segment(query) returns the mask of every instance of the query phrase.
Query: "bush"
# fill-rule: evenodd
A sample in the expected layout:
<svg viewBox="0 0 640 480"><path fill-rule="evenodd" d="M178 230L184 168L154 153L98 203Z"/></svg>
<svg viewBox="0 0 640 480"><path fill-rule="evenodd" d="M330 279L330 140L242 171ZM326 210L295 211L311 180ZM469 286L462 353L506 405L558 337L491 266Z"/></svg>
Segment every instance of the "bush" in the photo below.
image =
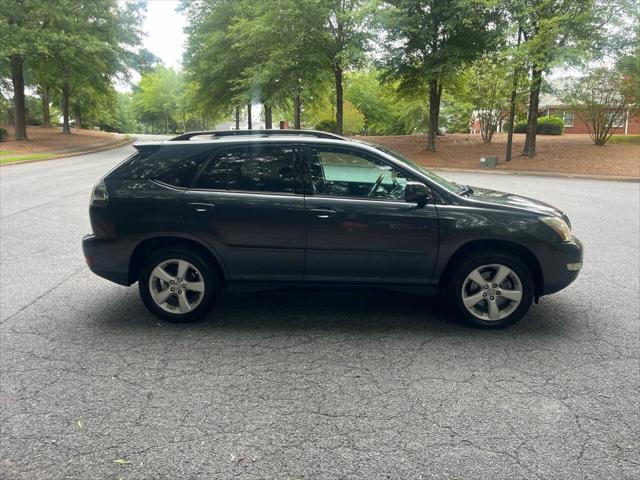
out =
<svg viewBox="0 0 640 480"><path fill-rule="evenodd" d="M6 129L0 127L0 142L5 141L6 141L8 136L7 133Z"/></svg>
<svg viewBox="0 0 640 480"><path fill-rule="evenodd" d="M514 133L526 133L527 121L525 120L521 120L523 121L519 121L514 124Z"/></svg>
<svg viewBox="0 0 640 480"><path fill-rule="evenodd" d="M539 117L537 125L537 134L546 135L562 135L564 128L564 123L561 118L552 116ZM527 121L523 120L515 123L514 128L514 133L526 133Z"/></svg>
<svg viewBox="0 0 640 480"><path fill-rule="evenodd" d="M326 120L322 120L316 124L315 128L318 130L327 132L331 133L335 133L337 128L337 125L335 120L327 119Z"/></svg>

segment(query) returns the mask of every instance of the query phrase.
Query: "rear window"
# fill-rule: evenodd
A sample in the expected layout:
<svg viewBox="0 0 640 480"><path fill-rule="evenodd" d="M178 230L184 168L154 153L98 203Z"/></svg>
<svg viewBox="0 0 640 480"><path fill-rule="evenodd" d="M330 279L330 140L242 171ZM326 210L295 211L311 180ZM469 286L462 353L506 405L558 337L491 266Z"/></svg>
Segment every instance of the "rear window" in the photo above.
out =
<svg viewBox="0 0 640 480"><path fill-rule="evenodd" d="M204 170L194 186L201 189L217 189L239 191L283 193L300 193L302 189L301 179L297 171L292 146L288 145L253 145L228 148L219 154Z"/></svg>
<svg viewBox="0 0 640 480"><path fill-rule="evenodd" d="M180 188L188 188L200 167L211 155L211 148L180 148L163 148L157 152L139 151L128 161L112 173L111 178L123 180L154 180L172 186Z"/></svg>

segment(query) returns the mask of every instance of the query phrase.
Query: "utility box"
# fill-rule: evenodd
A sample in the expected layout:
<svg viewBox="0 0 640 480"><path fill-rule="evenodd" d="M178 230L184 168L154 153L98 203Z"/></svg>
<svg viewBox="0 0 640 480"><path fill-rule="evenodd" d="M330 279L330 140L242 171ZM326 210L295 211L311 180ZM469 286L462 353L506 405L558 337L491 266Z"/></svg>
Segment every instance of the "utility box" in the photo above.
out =
<svg viewBox="0 0 640 480"><path fill-rule="evenodd" d="M480 160L480 166L484 168L495 168L497 164L497 157L481 157Z"/></svg>

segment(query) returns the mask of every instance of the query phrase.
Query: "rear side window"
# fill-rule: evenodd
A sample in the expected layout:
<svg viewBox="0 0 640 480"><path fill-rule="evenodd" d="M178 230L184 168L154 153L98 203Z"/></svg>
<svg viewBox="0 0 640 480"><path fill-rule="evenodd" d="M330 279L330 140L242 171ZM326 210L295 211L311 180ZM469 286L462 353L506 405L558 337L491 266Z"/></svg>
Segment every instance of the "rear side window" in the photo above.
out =
<svg viewBox="0 0 640 480"><path fill-rule="evenodd" d="M292 146L263 146L257 145L232 148L226 149L207 166L197 181L195 187L205 189L226 189L234 191L247 191L279 193L301 193L301 180L295 165Z"/></svg>
<svg viewBox="0 0 640 480"><path fill-rule="evenodd" d="M113 178L124 180L154 180L172 186L180 188L187 188L192 181L201 165L210 157L210 150L175 148L164 148L153 153L147 153L139 152L112 174Z"/></svg>

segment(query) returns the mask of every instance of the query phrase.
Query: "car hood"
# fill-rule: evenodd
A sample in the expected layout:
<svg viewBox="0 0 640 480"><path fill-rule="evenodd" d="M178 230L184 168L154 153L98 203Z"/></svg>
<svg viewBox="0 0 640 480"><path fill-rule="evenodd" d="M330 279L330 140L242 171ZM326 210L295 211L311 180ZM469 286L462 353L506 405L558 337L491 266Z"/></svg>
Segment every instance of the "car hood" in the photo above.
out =
<svg viewBox="0 0 640 480"><path fill-rule="evenodd" d="M561 210L551 205L537 200L522 196L509 193L476 187L472 187L473 193L467 197L473 200L504 207L509 207L548 216L557 216L569 221Z"/></svg>

